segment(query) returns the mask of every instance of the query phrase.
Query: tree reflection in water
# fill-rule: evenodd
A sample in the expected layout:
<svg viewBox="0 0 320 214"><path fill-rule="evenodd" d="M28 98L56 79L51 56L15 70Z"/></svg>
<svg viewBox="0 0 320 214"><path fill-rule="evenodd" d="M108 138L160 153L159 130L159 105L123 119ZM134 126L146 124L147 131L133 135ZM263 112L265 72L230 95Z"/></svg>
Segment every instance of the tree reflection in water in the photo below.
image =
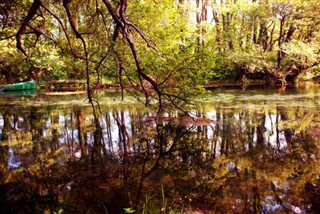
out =
<svg viewBox="0 0 320 214"><path fill-rule="evenodd" d="M90 107L73 105L44 105L36 107L17 105L0 105L0 132L1 136L0 153L0 181L1 213L31 213L58 212L61 208L66 213L123 213L127 207L140 213L157 213L173 211L191 212L197 210L206 213L233 213L312 212L316 213L319 208L319 146L319 118L317 114L320 105L315 104L310 108L303 108L303 105L287 108L282 106L253 108L231 107L219 104L206 106L195 114L200 117L205 116L210 120L203 120L181 117L174 112L159 118L137 105L103 106L99 119L101 130L97 129Z"/></svg>

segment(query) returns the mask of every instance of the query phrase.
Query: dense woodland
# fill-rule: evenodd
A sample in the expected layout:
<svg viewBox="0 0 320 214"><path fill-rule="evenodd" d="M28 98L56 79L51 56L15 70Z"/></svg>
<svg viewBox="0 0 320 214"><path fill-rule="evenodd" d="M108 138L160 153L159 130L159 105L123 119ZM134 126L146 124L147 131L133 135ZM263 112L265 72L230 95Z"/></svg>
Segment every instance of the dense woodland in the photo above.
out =
<svg viewBox="0 0 320 214"><path fill-rule="evenodd" d="M30 78L41 81L64 79L87 79L87 89L89 93L101 83L109 83L136 88L147 97L160 96L172 97L170 93L184 96L213 81L234 81L244 83L255 80L259 80L267 84L280 84L285 85L296 80L319 80L319 45L320 41L319 30L320 1L314 0L160 0L147 1L139 0L1 0L0 7L0 78L2 83L18 82Z"/></svg>

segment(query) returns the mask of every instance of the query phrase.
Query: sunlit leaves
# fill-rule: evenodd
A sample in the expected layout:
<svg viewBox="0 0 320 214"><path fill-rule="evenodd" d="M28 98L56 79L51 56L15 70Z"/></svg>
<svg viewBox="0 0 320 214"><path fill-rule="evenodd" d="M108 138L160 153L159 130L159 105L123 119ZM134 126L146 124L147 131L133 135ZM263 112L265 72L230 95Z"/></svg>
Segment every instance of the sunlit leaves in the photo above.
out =
<svg viewBox="0 0 320 214"><path fill-rule="evenodd" d="M43 72L41 73L42 75L45 79L49 79L49 78L53 79L56 77L62 78L66 78L68 76L66 70L66 65L64 61L62 61L57 49L53 49L49 46L48 46L44 44L42 45L38 45L36 49L33 52L30 59L30 63L32 63L35 69L38 69Z"/></svg>
<svg viewBox="0 0 320 214"><path fill-rule="evenodd" d="M11 140L9 141L4 141L2 145L10 147L15 147L20 149L18 150L22 153L26 153L32 146L32 137L31 133L25 132L18 132L14 133L5 133L5 134L9 135Z"/></svg>
<svg viewBox="0 0 320 214"><path fill-rule="evenodd" d="M290 116L290 118L295 118L296 120L285 121L280 124L283 128L290 129L294 129L296 133L298 133L302 132L308 128L316 124L318 124L317 119L318 118L316 112L310 110L307 112L302 109L299 109L293 112L288 111L288 116Z"/></svg>
<svg viewBox="0 0 320 214"><path fill-rule="evenodd" d="M212 166L212 176L209 181L208 184L210 187L210 189L215 190L215 191L220 187L224 185L227 180L227 176L229 172L229 164L233 164L231 162L226 156L222 155L215 159L215 160Z"/></svg>
<svg viewBox="0 0 320 214"><path fill-rule="evenodd" d="M305 43L301 41L295 41L290 43L282 45L282 49L287 55L287 60L286 58L287 63L292 63L291 66L299 67L312 67L313 64L317 63L319 59L318 52L317 44L311 43Z"/></svg>

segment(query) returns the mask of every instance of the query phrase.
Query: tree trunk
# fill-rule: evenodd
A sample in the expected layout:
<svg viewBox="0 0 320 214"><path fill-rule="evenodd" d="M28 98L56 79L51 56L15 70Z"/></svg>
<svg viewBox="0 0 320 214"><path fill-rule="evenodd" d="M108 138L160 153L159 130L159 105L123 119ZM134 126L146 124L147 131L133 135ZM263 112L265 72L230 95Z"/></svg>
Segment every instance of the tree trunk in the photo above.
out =
<svg viewBox="0 0 320 214"><path fill-rule="evenodd" d="M281 48L281 46L283 42L283 35L284 27L286 16L283 16L280 22L280 29L278 41L278 46L279 48L278 53L278 57L277 61L278 69L282 68L281 67L281 63L284 56L284 52Z"/></svg>

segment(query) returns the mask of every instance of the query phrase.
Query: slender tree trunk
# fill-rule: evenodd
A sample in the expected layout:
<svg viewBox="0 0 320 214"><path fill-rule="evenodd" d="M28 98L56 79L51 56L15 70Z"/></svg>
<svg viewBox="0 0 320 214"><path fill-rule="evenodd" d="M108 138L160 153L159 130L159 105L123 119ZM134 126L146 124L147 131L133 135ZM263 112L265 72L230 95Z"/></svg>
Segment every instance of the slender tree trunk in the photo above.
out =
<svg viewBox="0 0 320 214"><path fill-rule="evenodd" d="M283 35L284 27L286 16L283 16L280 22L280 29L278 41L278 46L279 48L278 53L278 57L277 61L278 69L282 68L281 67L281 63L284 56L284 53L282 49L281 48L283 41Z"/></svg>

